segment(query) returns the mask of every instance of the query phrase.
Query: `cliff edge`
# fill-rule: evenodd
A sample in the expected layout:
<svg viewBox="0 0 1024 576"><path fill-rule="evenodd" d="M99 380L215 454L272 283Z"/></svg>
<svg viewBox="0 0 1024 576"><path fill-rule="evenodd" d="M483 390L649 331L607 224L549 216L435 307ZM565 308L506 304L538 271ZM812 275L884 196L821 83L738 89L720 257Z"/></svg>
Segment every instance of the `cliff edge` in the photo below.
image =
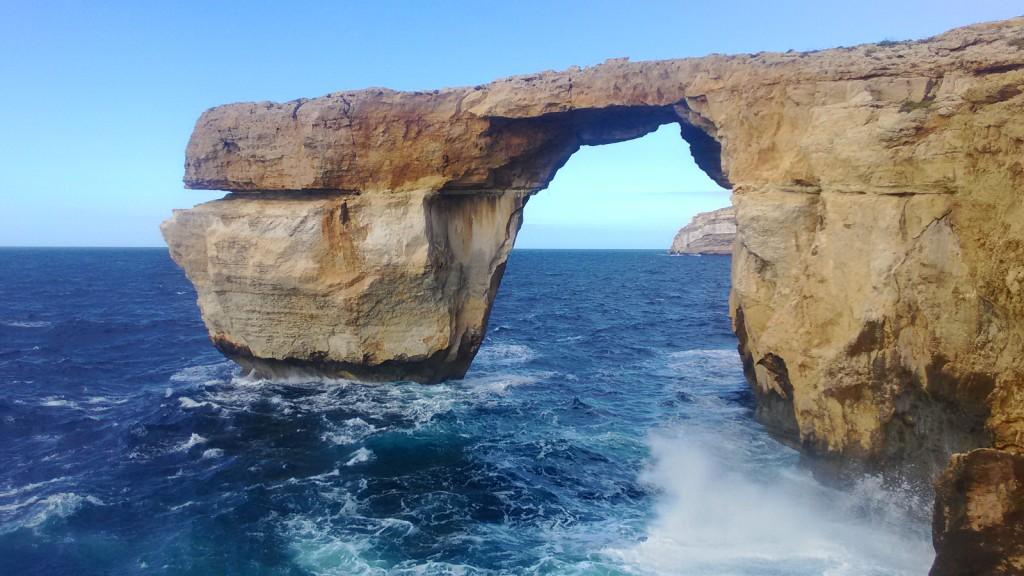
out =
<svg viewBox="0 0 1024 576"><path fill-rule="evenodd" d="M669 251L670 254L732 255L736 234L735 210L732 206L709 212L696 214L687 225L680 229L674 238Z"/></svg>

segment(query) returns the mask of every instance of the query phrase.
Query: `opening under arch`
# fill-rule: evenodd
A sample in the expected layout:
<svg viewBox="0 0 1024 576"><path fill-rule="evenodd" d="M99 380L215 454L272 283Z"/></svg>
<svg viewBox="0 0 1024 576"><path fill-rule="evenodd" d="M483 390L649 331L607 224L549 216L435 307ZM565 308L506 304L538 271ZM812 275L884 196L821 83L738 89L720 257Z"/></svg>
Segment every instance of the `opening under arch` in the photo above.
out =
<svg viewBox="0 0 1024 576"><path fill-rule="evenodd" d="M516 242L516 248L635 248L668 249L674 234L696 214L729 206L730 192L715 182L698 166L690 152L690 144L680 136L680 124L671 123L636 139L609 144L583 146L559 169L549 186L531 198L524 211L524 221Z"/></svg>

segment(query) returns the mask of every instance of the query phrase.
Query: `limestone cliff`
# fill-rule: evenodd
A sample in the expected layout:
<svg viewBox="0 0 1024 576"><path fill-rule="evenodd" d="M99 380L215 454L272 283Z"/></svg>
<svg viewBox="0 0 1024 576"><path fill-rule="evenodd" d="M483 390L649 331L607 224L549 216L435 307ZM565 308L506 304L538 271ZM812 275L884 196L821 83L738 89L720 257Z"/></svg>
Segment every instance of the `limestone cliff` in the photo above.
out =
<svg viewBox="0 0 1024 576"><path fill-rule="evenodd" d="M735 212L731 206L710 212L699 213L692 218L691 222L678 231L669 250L670 254L701 254L732 255L736 233Z"/></svg>
<svg viewBox="0 0 1024 576"><path fill-rule="evenodd" d="M732 315L763 422L815 452L851 456L881 465L912 463L929 475L943 466L951 453L991 446L1010 456L1024 452L1024 18L957 29L928 40L797 53L767 53L647 62L610 61L598 66L509 78L480 86L413 93L371 89L282 103L246 103L215 107L200 116L187 149L185 182L189 187L227 190L228 198L176 213L162 228L172 254L196 286L204 320L216 345L233 359L266 372L297 369L373 380L403 378L431 381L462 374L475 354L525 203L580 146L628 140L676 122L699 167L732 190L738 230L733 257Z"/></svg>

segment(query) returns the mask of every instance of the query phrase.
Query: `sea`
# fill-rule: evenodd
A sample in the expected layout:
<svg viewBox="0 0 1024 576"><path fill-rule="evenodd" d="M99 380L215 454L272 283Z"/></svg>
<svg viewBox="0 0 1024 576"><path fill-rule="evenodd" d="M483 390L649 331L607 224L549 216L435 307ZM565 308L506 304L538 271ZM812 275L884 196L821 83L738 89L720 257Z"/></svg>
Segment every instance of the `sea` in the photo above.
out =
<svg viewBox="0 0 1024 576"><path fill-rule="evenodd" d="M486 340L466 378L437 385L260 379L242 373L211 346L200 318L194 290L163 249L7 249L0 249L0 575L638 575L925 575L932 560L928 494L865 474L838 484L818 478L798 452L774 438L757 422L728 318L730 257L673 256L646 250L513 250L493 311Z"/></svg>

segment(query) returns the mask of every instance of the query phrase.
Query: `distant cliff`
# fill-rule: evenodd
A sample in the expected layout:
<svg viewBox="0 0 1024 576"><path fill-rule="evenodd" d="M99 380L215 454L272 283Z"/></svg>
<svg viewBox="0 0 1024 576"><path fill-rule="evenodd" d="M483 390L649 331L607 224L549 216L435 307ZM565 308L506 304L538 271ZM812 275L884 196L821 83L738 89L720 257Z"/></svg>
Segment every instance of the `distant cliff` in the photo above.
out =
<svg viewBox="0 0 1024 576"><path fill-rule="evenodd" d="M674 239L669 252L673 254L712 254L731 255L736 234L735 210L731 206L714 211L701 213L694 216L690 223L679 230Z"/></svg>

